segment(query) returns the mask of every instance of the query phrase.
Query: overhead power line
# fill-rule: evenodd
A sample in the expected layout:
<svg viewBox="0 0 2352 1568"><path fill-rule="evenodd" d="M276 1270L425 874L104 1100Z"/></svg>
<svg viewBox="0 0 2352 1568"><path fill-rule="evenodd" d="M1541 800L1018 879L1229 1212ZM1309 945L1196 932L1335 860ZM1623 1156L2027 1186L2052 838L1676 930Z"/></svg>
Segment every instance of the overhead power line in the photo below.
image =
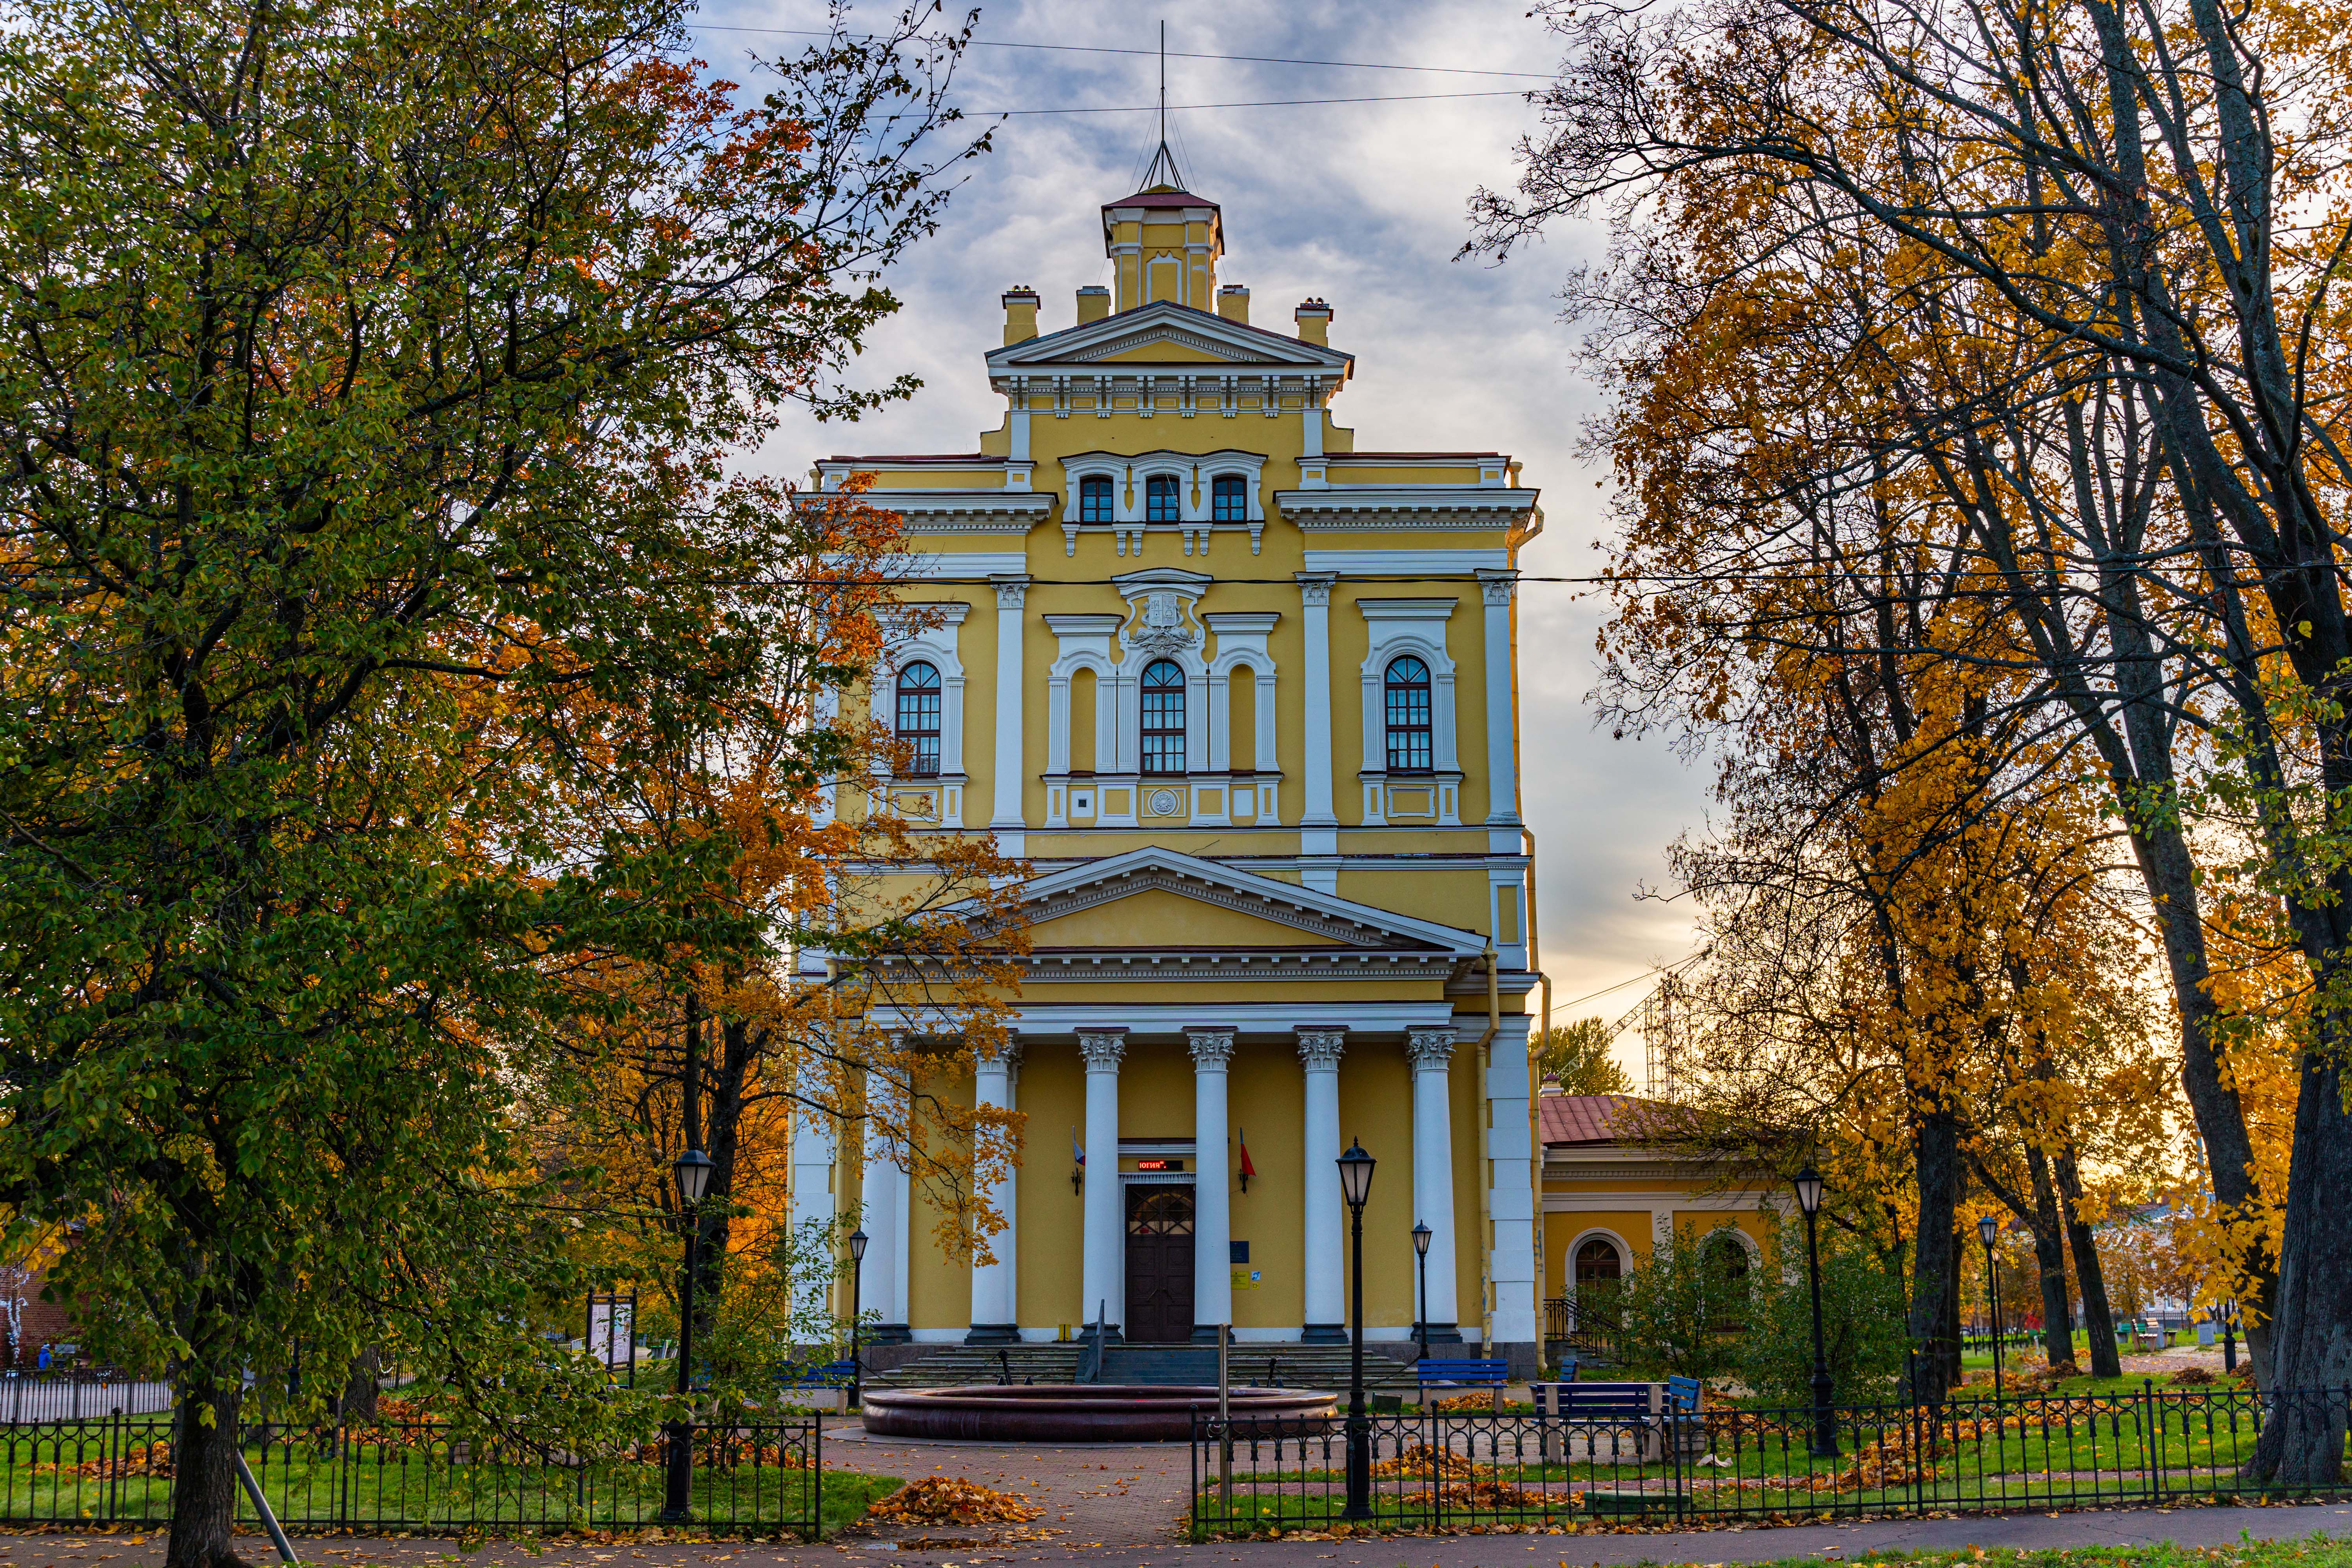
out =
<svg viewBox="0 0 2352 1568"><path fill-rule="evenodd" d="M1528 79L1549 81L1552 73L1386 62L1345 61L1198 52L1167 51L1167 58L1343 68L1352 68ZM975 47L1089 53L1127 56L1157 56L1161 51L1143 48L1063 45L1019 41L974 39L970 46ZM698 30L817 37L832 37L824 30L781 28L715 24L696 24Z"/></svg>
<svg viewBox="0 0 2352 1568"><path fill-rule="evenodd" d="M1190 104L1037 108L965 110L972 118L1042 115L1168 112L1173 110L1225 110L1277 107L1525 96L1521 89L1493 89L1481 91L1235 101Z"/></svg>

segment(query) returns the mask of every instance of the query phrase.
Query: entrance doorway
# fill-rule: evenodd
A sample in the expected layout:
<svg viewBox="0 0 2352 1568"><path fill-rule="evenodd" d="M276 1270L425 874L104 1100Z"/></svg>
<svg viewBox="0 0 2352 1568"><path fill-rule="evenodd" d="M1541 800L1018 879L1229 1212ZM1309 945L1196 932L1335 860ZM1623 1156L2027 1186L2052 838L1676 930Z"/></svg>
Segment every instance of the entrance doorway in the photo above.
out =
<svg viewBox="0 0 2352 1568"><path fill-rule="evenodd" d="M1127 1189L1126 1281L1127 1320L1123 1333L1129 1342L1190 1342L1193 1327L1194 1188L1189 1184L1137 1184Z"/></svg>

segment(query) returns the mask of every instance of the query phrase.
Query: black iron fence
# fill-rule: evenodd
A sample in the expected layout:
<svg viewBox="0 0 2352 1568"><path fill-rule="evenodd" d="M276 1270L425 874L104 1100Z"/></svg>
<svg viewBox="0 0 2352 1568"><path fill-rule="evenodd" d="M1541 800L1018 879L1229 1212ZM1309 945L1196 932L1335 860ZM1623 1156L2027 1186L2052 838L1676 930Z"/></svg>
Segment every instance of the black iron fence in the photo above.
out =
<svg viewBox="0 0 2352 1568"><path fill-rule="evenodd" d="M289 1530L409 1531L439 1533L574 1529L625 1529L659 1523L665 1504L666 1468L661 1436L595 1456L558 1454L460 1436L438 1423L403 1419L362 1426L248 1424L242 1447L248 1465L277 1518ZM5 1477L0 1522L159 1525L168 1522L173 1468L171 1420L118 1413L96 1419L0 1425L0 1477ZM695 1525L739 1533L819 1535L823 1518L822 1419L813 1415L756 1425L695 1427L691 1509ZM257 1524L247 1500L239 1495L239 1519Z"/></svg>
<svg viewBox="0 0 2352 1568"><path fill-rule="evenodd" d="M2133 1394L1839 1407L1837 1456L1811 1454L1811 1411L1722 1409L1679 1415L1585 1418L1485 1413L1393 1414L1370 1417L1372 1528L1540 1527L1633 1518L1704 1522L1820 1516L2074 1508L2242 1498L2276 1500L2352 1495L2352 1481L2261 1483L2243 1479L2263 1432L2278 1421L2333 1444L2341 1476L2352 1388L2263 1393L2158 1390L2151 1384ZM1235 1418L1225 1427L1210 1413L1195 1417L1192 1521L1196 1537L1326 1528L1342 1520L1346 1439L1341 1419Z"/></svg>

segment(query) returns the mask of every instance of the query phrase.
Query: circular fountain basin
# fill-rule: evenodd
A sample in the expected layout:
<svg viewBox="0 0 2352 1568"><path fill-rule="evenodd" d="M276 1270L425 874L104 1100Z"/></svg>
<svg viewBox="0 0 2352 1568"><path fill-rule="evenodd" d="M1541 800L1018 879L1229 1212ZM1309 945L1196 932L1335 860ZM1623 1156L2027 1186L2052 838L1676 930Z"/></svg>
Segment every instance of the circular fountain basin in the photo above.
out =
<svg viewBox="0 0 2352 1568"><path fill-rule="evenodd" d="M903 1437L1032 1442L1129 1442L1189 1440L1195 1410L1213 1416L1219 1394L1214 1385L1035 1384L1032 1385L978 1385L925 1390L868 1389L864 1395L864 1428L868 1434ZM1337 1394L1254 1386L1229 1390L1229 1408L1234 1417L1283 1417L1285 1435L1312 1435L1325 1430L1336 1411Z"/></svg>

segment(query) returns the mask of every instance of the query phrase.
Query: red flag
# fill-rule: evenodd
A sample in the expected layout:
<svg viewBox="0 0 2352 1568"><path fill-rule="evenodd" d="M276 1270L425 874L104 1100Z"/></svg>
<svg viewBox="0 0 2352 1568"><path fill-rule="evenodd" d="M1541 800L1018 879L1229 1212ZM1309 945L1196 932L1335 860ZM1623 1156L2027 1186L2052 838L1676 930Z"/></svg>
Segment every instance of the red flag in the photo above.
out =
<svg viewBox="0 0 2352 1568"><path fill-rule="evenodd" d="M1237 1128L1237 1141L1240 1150L1240 1175L1245 1180L1256 1174L1246 1147L1245 1135Z"/></svg>

